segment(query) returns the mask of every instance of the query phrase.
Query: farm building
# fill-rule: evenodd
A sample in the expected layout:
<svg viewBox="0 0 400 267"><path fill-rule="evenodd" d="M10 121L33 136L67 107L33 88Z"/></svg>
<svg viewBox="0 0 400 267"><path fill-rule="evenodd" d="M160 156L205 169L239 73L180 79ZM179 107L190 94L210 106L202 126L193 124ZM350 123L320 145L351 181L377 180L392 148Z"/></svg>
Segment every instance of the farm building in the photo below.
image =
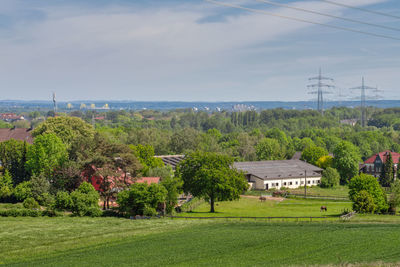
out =
<svg viewBox="0 0 400 267"><path fill-rule="evenodd" d="M163 156L155 156L156 158L160 158L163 162L165 166L170 166L174 171L176 167L182 160L183 160L185 156L183 155L165 155Z"/></svg>
<svg viewBox="0 0 400 267"><path fill-rule="evenodd" d="M272 161L239 162L234 163L235 168L244 172L249 183L252 189L265 190L284 187L291 188L303 187L306 182L307 186L319 185L321 178L323 169L299 160L276 160Z"/></svg>
<svg viewBox="0 0 400 267"><path fill-rule="evenodd" d="M383 166L386 162L387 159L389 155L389 153L391 154L394 165L394 173L396 176L396 172L397 168L400 158L400 154L389 150L387 150L374 155L366 160L360 167L360 172L366 173L374 176L375 177L380 177L382 170Z"/></svg>

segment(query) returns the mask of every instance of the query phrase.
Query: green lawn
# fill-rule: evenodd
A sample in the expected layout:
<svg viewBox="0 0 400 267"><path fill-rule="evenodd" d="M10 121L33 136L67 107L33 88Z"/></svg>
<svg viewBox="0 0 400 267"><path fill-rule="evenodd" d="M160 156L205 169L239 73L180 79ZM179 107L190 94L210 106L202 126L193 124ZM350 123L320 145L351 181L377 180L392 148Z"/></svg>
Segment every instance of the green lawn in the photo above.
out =
<svg viewBox="0 0 400 267"><path fill-rule="evenodd" d="M0 261L10 266L272 266L365 263L387 262L400 263L400 224L383 224L325 223L269 223L263 222L167 219L139 221L111 218L72 218L68 217L54 218L0 218Z"/></svg>
<svg viewBox="0 0 400 267"><path fill-rule="evenodd" d="M298 217L308 217L312 216L315 217L326 216L335 218L342 214L345 209L351 210L351 202L342 202L326 200L296 199L285 199L282 201L269 201L261 202L256 198L241 197L241 200L228 202L217 202L216 213L209 213L210 207L208 203L204 203L202 204L191 212L178 214L178 216L194 216L198 217L207 216L219 216L223 217L227 216L246 217L279 217L283 216ZM327 206L327 212L320 212L320 206Z"/></svg>
<svg viewBox="0 0 400 267"><path fill-rule="evenodd" d="M349 190L347 186L340 186L333 188L322 188L318 186L315 186L311 187L307 187L307 194L314 196L319 196L344 197L348 197L348 194ZM251 190L244 193L247 195L251 195L258 196L272 193L272 191L265 191L255 190ZM300 187L302 188L292 189L285 189L288 191L293 194L304 194L304 187Z"/></svg>

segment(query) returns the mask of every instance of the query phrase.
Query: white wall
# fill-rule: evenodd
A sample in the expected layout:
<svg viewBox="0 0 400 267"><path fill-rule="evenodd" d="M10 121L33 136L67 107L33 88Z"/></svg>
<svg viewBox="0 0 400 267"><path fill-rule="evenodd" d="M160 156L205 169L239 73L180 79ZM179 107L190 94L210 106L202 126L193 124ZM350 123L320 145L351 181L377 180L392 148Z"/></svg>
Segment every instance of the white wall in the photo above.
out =
<svg viewBox="0 0 400 267"><path fill-rule="evenodd" d="M268 189L276 188L277 189L282 188L280 187L293 188L304 187L305 179L304 177L300 178L301 177L293 178L278 179L270 180L263 180L252 176L250 179L255 182L254 187L254 189L267 189L266 185L268 185ZM311 177L306 179L307 181L307 186L315 186L319 184L321 179L321 177Z"/></svg>

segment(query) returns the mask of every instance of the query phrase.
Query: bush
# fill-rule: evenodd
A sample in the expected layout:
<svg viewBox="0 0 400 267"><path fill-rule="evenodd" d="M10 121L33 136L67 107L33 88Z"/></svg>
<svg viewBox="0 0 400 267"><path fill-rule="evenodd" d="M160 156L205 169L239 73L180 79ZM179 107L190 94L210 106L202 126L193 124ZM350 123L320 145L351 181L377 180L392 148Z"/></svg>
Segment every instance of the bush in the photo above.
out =
<svg viewBox="0 0 400 267"><path fill-rule="evenodd" d="M374 211L382 213L386 213L389 207L386 200L386 195L380 185L376 178L370 175L367 175L362 173L362 174L354 176L351 180L349 184L349 198L355 203L361 201L366 202L370 201L368 197L365 193L360 193L365 190L372 199L373 203L376 207ZM354 208L359 208L364 207L357 204ZM370 208L365 210L372 210ZM354 211L359 211L358 209Z"/></svg>
<svg viewBox="0 0 400 267"><path fill-rule="evenodd" d="M38 209L40 208L39 204L34 198L30 197L28 198L26 198L23 202L23 204L24 208L29 209Z"/></svg>
<svg viewBox="0 0 400 267"><path fill-rule="evenodd" d="M321 184L320 186L324 188L329 188L338 186L340 182L340 175L336 169L329 167L323 172L323 174L321 180Z"/></svg>
<svg viewBox="0 0 400 267"><path fill-rule="evenodd" d="M3 217L38 217L42 215L42 213L40 210L22 209L10 209L8 210L0 210L0 216Z"/></svg>
<svg viewBox="0 0 400 267"><path fill-rule="evenodd" d="M71 210L73 203L72 199L69 193L64 191L59 191L55 197L54 208L58 210Z"/></svg>
<svg viewBox="0 0 400 267"><path fill-rule="evenodd" d="M26 198L33 197L31 188L31 184L28 180L17 185L14 190L14 195L16 199L20 201L24 201Z"/></svg>
<svg viewBox="0 0 400 267"><path fill-rule="evenodd" d="M79 216L92 216L99 213L94 211L94 209L101 210L98 204L99 198L99 194L91 184L85 182L80 185L78 189L72 192L70 195L72 202L71 210L74 215Z"/></svg>
<svg viewBox="0 0 400 267"><path fill-rule="evenodd" d="M157 215L157 213L156 209L150 206L146 205L144 208L143 213L144 216L153 216Z"/></svg>
<svg viewBox="0 0 400 267"><path fill-rule="evenodd" d="M376 210L377 206L376 206L372 197L367 191L363 190L359 192L354 196L353 209L353 210L358 212L361 213L372 213Z"/></svg>

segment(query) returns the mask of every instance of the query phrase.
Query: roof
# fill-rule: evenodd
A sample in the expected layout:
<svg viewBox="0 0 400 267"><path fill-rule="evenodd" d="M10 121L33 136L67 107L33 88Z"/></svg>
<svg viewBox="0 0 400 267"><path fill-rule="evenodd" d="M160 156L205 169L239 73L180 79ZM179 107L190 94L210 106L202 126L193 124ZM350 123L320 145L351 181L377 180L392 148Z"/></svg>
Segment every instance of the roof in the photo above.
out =
<svg viewBox="0 0 400 267"><path fill-rule="evenodd" d="M266 161L244 162L235 162L233 166L237 169L243 171L247 174L251 174L264 180L273 179L279 179L297 177L301 177L305 176L305 170L307 177L320 177L323 169L317 167L313 165L307 163L300 160L275 160L273 161Z"/></svg>
<svg viewBox="0 0 400 267"><path fill-rule="evenodd" d="M391 156L392 154L393 163L395 164L399 163L400 155L399 153L393 152L389 150L385 150L387 151L384 151L374 155L366 160L364 163L367 164L374 164L375 161L378 155L383 162L384 163L386 163L386 160L390 152Z"/></svg>
<svg viewBox="0 0 400 267"><path fill-rule="evenodd" d="M298 152L300 151L296 152L295 153L292 158L292 160L300 160L302 155L302 152Z"/></svg>
<svg viewBox="0 0 400 267"><path fill-rule="evenodd" d="M5 129L0 129L0 142L9 141L7 140L13 139L22 141L26 141L28 143L32 144L33 142L33 138L31 132L32 129L22 128L13 128L9 129L7 128L3 128Z"/></svg>
<svg viewBox="0 0 400 267"><path fill-rule="evenodd" d="M171 166L174 170L175 169L177 165L178 165L180 161L184 159L185 156L183 155L166 155L162 156L156 156L154 157L161 158L164 164L167 165Z"/></svg>
<svg viewBox="0 0 400 267"><path fill-rule="evenodd" d="M157 185L160 181L160 177L139 177L141 178L137 178L136 183L147 183L149 185L155 183L157 183Z"/></svg>

